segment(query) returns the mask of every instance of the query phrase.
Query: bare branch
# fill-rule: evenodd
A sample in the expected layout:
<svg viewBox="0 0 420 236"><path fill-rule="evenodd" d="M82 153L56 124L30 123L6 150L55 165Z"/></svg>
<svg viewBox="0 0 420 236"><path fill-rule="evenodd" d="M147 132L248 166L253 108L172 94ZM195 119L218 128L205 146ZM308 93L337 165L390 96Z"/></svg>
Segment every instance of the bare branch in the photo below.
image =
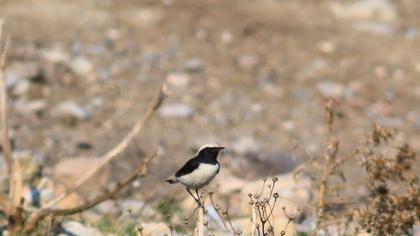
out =
<svg viewBox="0 0 420 236"><path fill-rule="evenodd" d="M0 119L1 124L2 144L3 156L4 156L7 167L8 174L9 178L11 175L13 163L12 153L11 146L8 133L7 110L7 93L4 80L3 73L5 63L5 59L7 54L8 48L8 39L0 52L0 108L1 115ZM3 20L0 19L0 45L1 47L2 32Z"/></svg>
<svg viewBox="0 0 420 236"><path fill-rule="evenodd" d="M66 209L41 209L29 217L25 224L24 231L27 232L31 232L35 227L38 221L49 215L55 216L70 215L82 212L93 207L106 200L111 199L132 183L136 178L145 176L148 167L151 161L158 155L156 151L147 157L146 157L138 169L132 173L132 174L122 181L117 183L115 187L111 190L104 193L87 202L75 207Z"/></svg>
<svg viewBox="0 0 420 236"><path fill-rule="evenodd" d="M143 119L139 120L136 124L123 140L116 146L104 155L101 157L101 161L98 165L93 167L75 183L76 184L67 191L59 196L48 203L42 208L50 208L55 205L71 193L75 191L89 179L94 175L105 165L126 149L135 136L140 133L143 128L163 102L167 95L167 91L165 86L162 86L153 104L149 108L146 113Z"/></svg>

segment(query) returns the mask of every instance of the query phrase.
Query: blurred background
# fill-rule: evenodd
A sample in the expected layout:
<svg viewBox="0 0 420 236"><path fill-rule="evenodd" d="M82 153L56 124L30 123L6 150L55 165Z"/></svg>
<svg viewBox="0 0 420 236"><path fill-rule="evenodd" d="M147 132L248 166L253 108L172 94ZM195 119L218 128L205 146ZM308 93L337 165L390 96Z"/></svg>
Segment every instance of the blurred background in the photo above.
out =
<svg viewBox="0 0 420 236"><path fill-rule="evenodd" d="M172 93L143 132L121 157L111 163L111 170L104 183L120 178L135 167L145 155L159 145L164 153L151 167L150 175L127 195L133 199L150 199L156 196L170 196L184 190L179 186L162 187L163 181L175 171L202 144L213 142L226 146L228 150L220 157L223 167L242 180L256 180L265 176L291 172L308 157L305 153L319 153L323 142L323 116L325 100L332 98L337 114L335 130L341 142L339 154L349 160L345 172L350 179L357 175L351 166L358 162L353 156L353 150L362 142L373 122L398 130L397 139L410 144L417 153L420 149L420 5L414 0L393 1L375 0L333 1L242 0L238 1L134 0L105 1L91 0L68 1L60 0L0 0L0 16L6 20L4 30L10 36L11 44L5 73L10 105L10 125L16 151L29 151L36 156L50 175L59 172L60 163L67 159L80 157L87 159L101 155L118 143L145 112L162 83L166 81ZM89 162L80 161L72 164L74 172Z"/></svg>

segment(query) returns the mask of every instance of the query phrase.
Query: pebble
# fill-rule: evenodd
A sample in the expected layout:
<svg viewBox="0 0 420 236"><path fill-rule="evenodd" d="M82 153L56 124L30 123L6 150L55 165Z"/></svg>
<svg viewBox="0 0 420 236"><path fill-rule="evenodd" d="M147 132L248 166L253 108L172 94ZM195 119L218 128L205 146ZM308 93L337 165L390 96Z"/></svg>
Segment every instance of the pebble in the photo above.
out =
<svg viewBox="0 0 420 236"><path fill-rule="evenodd" d="M333 42L329 41L321 41L323 42L319 42L317 46L318 46L318 48L321 52L329 54L334 52L336 48L335 44Z"/></svg>
<svg viewBox="0 0 420 236"><path fill-rule="evenodd" d="M199 73L203 71L204 67L203 62L198 58L192 58L187 61L184 66L185 71L189 72L190 73Z"/></svg>
<svg viewBox="0 0 420 236"><path fill-rule="evenodd" d="M233 35L231 31L225 30L221 33L221 36L220 36L222 44L226 44L224 45L231 44L233 41Z"/></svg>
<svg viewBox="0 0 420 236"><path fill-rule="evenodd" d="M84 77L91 77L94 71L94 67L91 61L85 57L81 56L74 58L71 62L70 66L73 71L78 75Z"/></svg>
<svg viewBox="0 0 420 236"><path fill-rule="evenodd" d="M282 121L280 125L281 125L281 128L289 132L291 132L295 130L296 130L296 122L292 120L285 120L283 121Z"/></svg>
<svg viewBox="0 0 420 236"><path fill-rule="evenodd" d="M200 29L195 33L195 37L200 40L205 40L208 36L208 34L206 30L204 29Z"/></svg>
<svg viewBox="0 0 420 236"><path fill-rule="evenodd" d="M168 74L166 79L168 84L174 87L183 88L187 87L190 83L191 79L190 75L186 73L177 72L173 72Z"/></svg>
<svg viewBox="0 0 420 236"><path fill-rule="evenodd" d="M165 118L188 118L193 116L194 114L194 109L190 106L186 104L182 103L174 103L172 104L167 104L162 106L159 110L159 115Z"/></svg>
<svg viewBox="0 0 420 236"><path fill-rule="evenodd" d="M342 85L338 83L330 81L322 81L317 84L317 88L321 95L325 97L340 98L349 97L353 94L352 93L349 89L347 89Z"/></svg>
<svg viewBox="0 0 420 236"><path fill-rule="evenodd" d="M55 107L54 111L57 116L65 118L74 118L78 120L84 120L89 119L91 115L89 111L76 103L76 102L68 100L60 103Z"/></svg>

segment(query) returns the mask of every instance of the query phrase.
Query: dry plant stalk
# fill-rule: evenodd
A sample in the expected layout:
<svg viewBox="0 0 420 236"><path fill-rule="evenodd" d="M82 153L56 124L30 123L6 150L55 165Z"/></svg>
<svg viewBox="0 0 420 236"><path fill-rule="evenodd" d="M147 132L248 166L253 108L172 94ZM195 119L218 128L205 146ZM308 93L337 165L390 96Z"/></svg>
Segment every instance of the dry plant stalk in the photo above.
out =
<svg viewBox="0 0 420 236"><path fill-rule="evenodd" d="M325 216L326 196L329 191L329 180L332 174L333 174L334 166L338 166L339 163L336 156L338 151L339 143L337 140L333 140L332 135L334 121L334 117L333 100L329 100L326 105L325 108L324 118L327 130L326 138L324 147L321 181L319 187L319 193L317 209L316 234L318 234L320 229L323 227L321 223L325 221Z"/></svg>
<svg viewBox="0 0 420 236"><path fill-rule="evenodd" d="M251 224L251 229L250 236L254 236L256 235L257 223L257 216L255 204L253 204L251 205L252 211L251 222L252 226Z"/></svg>
<svg viewBox="0 0 420 236"><path fill-rule="evenodd" d="M201 207L199 207L197 227L197 235L200 236L204 236L205 231L204 230L205 221L204 217L205 213L204 206L204 201Z"/></svg>

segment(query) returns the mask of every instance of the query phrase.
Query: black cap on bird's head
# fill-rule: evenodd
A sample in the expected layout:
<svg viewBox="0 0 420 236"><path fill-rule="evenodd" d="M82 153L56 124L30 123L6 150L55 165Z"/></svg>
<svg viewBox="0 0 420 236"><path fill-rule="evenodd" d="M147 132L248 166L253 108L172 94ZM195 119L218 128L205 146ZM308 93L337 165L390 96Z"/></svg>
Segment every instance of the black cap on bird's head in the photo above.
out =
<svg viewBox="0 0 420 236"><path fill-rule="evenodd" d="M218 155L218 154L221 150L225 149L225 147L215 144L207 144L202 146L201 146L197 152L196 155L197 158L212 158L216 159Z"/></svg>

